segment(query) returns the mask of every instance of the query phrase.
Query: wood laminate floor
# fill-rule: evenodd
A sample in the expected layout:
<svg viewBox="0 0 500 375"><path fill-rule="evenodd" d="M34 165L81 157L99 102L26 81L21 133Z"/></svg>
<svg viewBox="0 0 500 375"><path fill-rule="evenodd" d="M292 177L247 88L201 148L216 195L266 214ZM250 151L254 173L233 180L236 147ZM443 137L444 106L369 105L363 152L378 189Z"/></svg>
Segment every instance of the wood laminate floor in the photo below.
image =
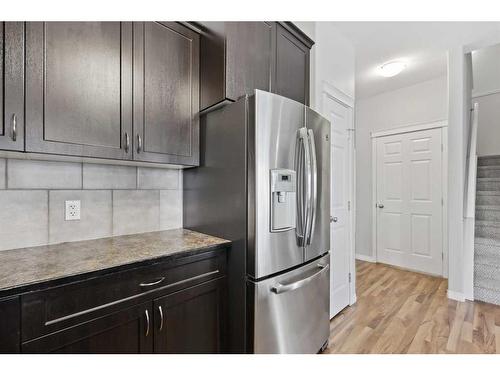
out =
<svg viewBox="0 0 500 375"><path fill-rule="evenodd" d="M324 353L500 353L500 306L479 302L459 302L447 299L447 280L394 268L386 265L357 261L356 265L357 275L357 303L343 310L330 322L330 335L329 346Z"/></svg>

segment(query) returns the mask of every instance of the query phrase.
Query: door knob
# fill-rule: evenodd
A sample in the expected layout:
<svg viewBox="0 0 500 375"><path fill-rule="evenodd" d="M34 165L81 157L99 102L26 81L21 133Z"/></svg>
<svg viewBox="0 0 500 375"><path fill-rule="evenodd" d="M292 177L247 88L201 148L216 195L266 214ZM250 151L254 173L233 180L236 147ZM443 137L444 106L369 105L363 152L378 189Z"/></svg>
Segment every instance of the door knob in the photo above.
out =
<svg viewBox="0 0 500 375"><path fill-rule="evenodd" d="M337 222L338 220L338 218L336 217L330 217L330 222Z"/></svg>
<svg viewBox="0 0 500 375"><path fill-rule="evenodd" d="M377 205L379 209L380 207L381 209L384 208L384 204L380 203Z"/></svg>

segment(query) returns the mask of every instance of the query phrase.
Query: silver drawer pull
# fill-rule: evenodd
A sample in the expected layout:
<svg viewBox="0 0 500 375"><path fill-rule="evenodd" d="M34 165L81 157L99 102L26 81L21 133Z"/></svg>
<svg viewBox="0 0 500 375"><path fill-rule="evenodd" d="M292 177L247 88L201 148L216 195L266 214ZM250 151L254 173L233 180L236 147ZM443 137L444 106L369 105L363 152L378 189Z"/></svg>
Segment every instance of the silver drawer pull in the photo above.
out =
<svg viewBox="0 0 500 375"><path fill-rule="evenodd" d="M150 321L149 314L148 310L145 310L146 325L146 329L145 336L147 337L149 335L150 325Z"/></svg>
<svg viewBox="0 0 500 375"><path fill-rule="evenodd" d="M161 305L159 306L158 307L158 308L160 316L160 323L159 332L161 332L163 328L164 324L164 317Z"/></svg>
<svg viewBox="0 0 500 375"><path fill-rule="evenodd" d="M142 287L147 287L157 285L164 281L165 279L165 277L161 277L161 278L153 282L145 283L140 283L139 286Z"/></svg>
<svg viewBox="0 0 500 375"><path fill-rule="evenodd" d="M17 117L15 113L12 115L11 126L11 135L12 141L16 142L17 138Z"/></svg>
<svg viewBox="0 0 500 375"><path fill-rule="evenodd" d="M279 294L295 290L309 283L322 273L329 269L329 265L318 264L317 266L319 270L310 276L290 284L283 284L279 283L275 286L271 288L271 291L276 294Z"/></svg>

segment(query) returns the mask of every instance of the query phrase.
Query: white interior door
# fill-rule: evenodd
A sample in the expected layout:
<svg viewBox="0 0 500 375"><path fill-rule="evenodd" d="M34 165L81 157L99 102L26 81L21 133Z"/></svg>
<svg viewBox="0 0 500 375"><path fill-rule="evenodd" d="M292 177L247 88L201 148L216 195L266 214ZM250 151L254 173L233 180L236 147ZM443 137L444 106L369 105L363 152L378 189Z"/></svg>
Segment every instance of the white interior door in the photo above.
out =
<svg viewBox="0 0 500 375"><path fill-rule="evenodd" d="M418 271L438 275L442 275L442 227L442 151L441 128L386 136L377 138L376 175L376 195L377 261Z"/></svg>
<svg viewBox="0 0 500 375"><path fill-rule="evenodd" d="M350 281L349 277L350 267L350 227L349 212L351 164L349 130L352 119L352 109L341 104L329 96L325 96L325 113L328 113L328 119L331 123L331 201L331 228L330 233L331 253L330 318L350 304Z"/></svg>

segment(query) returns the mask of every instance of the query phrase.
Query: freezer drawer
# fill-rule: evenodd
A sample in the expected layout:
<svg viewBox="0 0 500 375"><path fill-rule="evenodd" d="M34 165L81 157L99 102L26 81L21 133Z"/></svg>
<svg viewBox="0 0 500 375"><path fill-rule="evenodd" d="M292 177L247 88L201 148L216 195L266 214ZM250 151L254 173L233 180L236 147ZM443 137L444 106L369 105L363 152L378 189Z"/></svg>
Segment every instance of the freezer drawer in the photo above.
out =
<svg viewBox="0 0 500 375"><path fill-rule="evenodd" d="M328 339L329 335L329 274L330 254L326 255L302 267L276 277L256 282L249 282L249 292L253 299L254 320L253 331L253 353L317 353Z"/></svg>

